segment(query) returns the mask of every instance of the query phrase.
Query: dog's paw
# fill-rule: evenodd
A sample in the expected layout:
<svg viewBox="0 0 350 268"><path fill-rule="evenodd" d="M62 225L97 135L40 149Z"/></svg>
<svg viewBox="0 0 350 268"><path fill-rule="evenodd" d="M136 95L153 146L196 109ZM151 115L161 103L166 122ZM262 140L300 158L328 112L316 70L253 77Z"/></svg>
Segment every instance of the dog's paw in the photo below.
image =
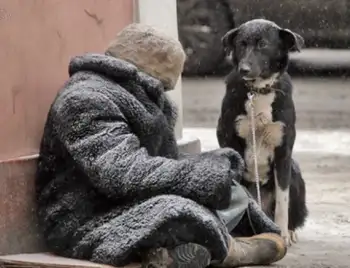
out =
<svg viewBox="0 0 350 268"><path fill-rule="evenodd" d="M294 244L298 242L298 237L296 232L294 231L289 230L287 231L282 232L284 231L282 231L281 235L285 242L286 246L290 247Z"/></svg>
<svg viewBox="0 0 350 268"><path fill-rule="evenodd" d="M284 241L286 246L288 247L292 246L292 240L290 234L290 232L288 230L284 231L282 229L281 235Z"/></svg>
<svg viewBox="0 0 350 268"><path fill-rule="evenodd" d="M296 231L289 230L289 235L292 243L297 243L299 239L298 240L298 235Z"/></svg>

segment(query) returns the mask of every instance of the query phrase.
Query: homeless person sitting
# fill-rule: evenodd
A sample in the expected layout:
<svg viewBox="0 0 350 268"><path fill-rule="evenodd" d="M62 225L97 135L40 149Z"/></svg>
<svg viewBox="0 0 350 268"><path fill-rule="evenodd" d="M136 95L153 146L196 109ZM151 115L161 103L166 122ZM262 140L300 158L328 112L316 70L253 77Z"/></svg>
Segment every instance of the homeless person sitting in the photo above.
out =
<svg viewBox="0 0 350 268"><path fill-rule="evenodd" d="M61 256L86 260L116 266L126 265L131 262L142 262L144 267L205 267L209 265L228 267L247 265L270 264L283 258L286 253L286 247L275 224L262 212L256 203L237 182L243 173L243 161L237 153L230 149L220 149L195 155L179 154L174 133L176 110L164 92L173 89L183 69L185 54L179 41L152 27L140 24L131 24L122 30L111 43L104 54L86 54L72 58L69 65L69 79L57 95L49 111L40 148L36 186L39 223L49 250Z"/></svg>

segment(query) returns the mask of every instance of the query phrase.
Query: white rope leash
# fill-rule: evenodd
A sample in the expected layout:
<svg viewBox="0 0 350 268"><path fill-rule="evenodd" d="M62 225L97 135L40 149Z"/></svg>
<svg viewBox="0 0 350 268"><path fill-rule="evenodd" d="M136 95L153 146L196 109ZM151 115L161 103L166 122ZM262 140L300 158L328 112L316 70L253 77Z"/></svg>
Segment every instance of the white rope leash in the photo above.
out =
<svg viewBox="0 0 350 268"><path fill-rule="evenodd" d="M257 151L256 141L255 122L254 105L253 101L254 97L254 94L249 92L248 95L250 109L251 115L251 126L253 151L254 171L255 175L255 179L257 196L257 201L259 206L261 207L261 200L260 185L260 181L258 171Z"/></svg>

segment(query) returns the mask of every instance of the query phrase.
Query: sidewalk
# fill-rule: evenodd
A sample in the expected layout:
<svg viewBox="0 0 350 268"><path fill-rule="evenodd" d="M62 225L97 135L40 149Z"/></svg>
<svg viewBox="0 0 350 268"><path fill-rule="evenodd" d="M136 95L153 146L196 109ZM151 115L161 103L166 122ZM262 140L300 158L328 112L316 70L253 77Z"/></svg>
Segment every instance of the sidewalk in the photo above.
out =
<svg viewBox="0 0 350 268"><path fill-rule="evenodd" d="M297 130L297 136L294 148L294 153L307 153L330 154L342 156L350 156L350 130L346 131L346 130L333 131L321 130L315 131ZM185 136L196 137L200 139L203 151L215 149L219 147L216 136L216 128L184 128L183 132Z"/></svg>
<svg viewBox="0 0 350 268"><path fill-rule="evenodd" d="M298 130L294 153L294 157L300 164L306 184L307 190L307 202L310 215L304 228L298 232L299 242L291 247L288 252L287 256L274 267L287 268L345 268L349 267L350 247L350 212L349 208L350 198L350 181L349 177L350 171L350 131L312 131ZM218 148L215 130L214 128L184 128L184 136L197 137L201 140L203 150L209 150Z"/></svg>

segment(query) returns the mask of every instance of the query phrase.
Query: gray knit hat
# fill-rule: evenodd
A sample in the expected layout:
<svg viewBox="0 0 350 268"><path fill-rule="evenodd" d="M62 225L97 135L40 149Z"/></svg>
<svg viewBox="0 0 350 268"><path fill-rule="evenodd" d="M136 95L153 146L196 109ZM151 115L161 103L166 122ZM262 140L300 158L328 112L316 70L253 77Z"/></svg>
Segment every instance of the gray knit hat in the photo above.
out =
<svg viewBox="0 0 350 268"><path fill-rule="evenodd" d="M106 54L122 59L136 65L139 69L163 82L164 86L170 89L173 89L179 77L182 72L186 56L181 43L177 40L167 35L159 30L147 25L137 23L133 23L124 28L115 38L110 44L106 50Z"/></svg>

